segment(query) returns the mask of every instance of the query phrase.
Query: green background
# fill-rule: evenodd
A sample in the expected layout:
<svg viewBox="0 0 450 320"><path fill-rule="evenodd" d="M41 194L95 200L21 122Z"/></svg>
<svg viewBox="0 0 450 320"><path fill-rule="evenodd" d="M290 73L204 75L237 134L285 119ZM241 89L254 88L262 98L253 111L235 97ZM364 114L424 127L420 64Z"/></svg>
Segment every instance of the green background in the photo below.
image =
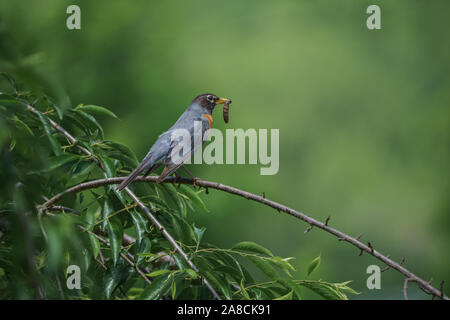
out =
<svg viewBox="0 0 450 320"><path fill-rule="evenodd" d="M450 140L450 74L448 26L449 1L236 1L73 1L7 0L0 3L0 69L12 74L21 82L36 86L54 96L62 106L74 106L80 103L102 105L114 111L122 120L103 119L106 137L128 145L142 158L160 133L170 127L197 94L210 92L233 99L228 126L223 122L220 107L215 113L215 128L280 128L280 170L276 176L260 176L260 165L191 165L190 170L203 179L217 181L268 197L322 220L331 215L330 225L354 236L364 232L363 240L398 261L404 256L407 267L425 279L433 277L436 287L443 278L450 282L450 257L448 251L450 224L449 176ZM366 268L372 264L383 265L368 255L359 256L356 249L317 229L305 234L306 225L300 221L253 202L215 191L204 197L211 213L199 212L193 217L197 225L207 226L205 239L225 248L243 240L257 241L278 255L295 257L299 277L305 277L305 267L315 256L322 255L322 265L314 276L329 281L354 280L353 287L362 293L355 298L376 299L402 298L403 278L393 270L382 274L382 290L368 290ZM381 6L382 29L370 31L366 26L366 9L371 3ZM66 9L72 3L81 7L81 30L68 30ZM426 296L410 283L409 298L421 298Z"/></svg>

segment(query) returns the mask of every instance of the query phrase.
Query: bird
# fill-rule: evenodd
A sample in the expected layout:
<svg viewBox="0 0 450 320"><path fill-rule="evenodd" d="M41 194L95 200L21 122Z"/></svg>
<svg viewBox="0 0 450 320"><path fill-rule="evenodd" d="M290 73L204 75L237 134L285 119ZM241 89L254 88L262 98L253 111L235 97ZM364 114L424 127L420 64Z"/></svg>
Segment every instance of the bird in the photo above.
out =
<svg viewBox="0 0 450 320"><path fill-rule="evenodd" d="M181 148L180 143L181 139L172 139L172 135L176 130L183 129L187 130L192 138L194 137L194 125L196 121L201 121L201 138L207 130L212 128L213 119L212 114L217 105L231 102L231 100L226 98L221 98L214 94L208 93L198 95L194 98L184 113L178 119L173 126L160 135L147 154L141 162L117 188L118 192L122 190L135 180L138 175L145 171L144 177L148 175L162 165L166 166L155 182L160 183L165 180L168 176L176 171L197 149L204 142L203 138L201 144L197 144L192 140L188 151L182 155L181 159L174 162L172 158L172 152L176 147ZM195 178L187 171L191 177Z"/></svg>

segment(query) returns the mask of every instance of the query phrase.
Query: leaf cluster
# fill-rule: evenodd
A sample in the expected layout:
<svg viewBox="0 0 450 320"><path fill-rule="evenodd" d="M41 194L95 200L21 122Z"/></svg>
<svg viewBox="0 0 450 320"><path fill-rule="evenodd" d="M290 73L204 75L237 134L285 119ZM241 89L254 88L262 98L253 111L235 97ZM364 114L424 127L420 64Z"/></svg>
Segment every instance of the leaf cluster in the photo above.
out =
<svg viewBox="0 0 450 320"><path fill-rule="evenodd" d="M0 299L32 298L95 299L211 299L211 294L201 282L205 277L223 299L302 299L304 287L327 299L347 299L346 293L356 293L345 283L331 283L320 280L296 279L292 275L296 271L289 258L279 257L259 244L249 241L240 241L230 248L222 248L204 241L206 228L194 225L195 214L208 211L202 195L203 191L184 185L162 184L133 184L131 188L184 250L199 272L194 271L173 248L161 232L152 225L125 192L118 192L114 186L104 186L65 196L57 205L43 210L39 207L45 200L79 183L95 179L125 175L139 163L136 155L125 145L105 139L101 117L118 117L107 108L95 105L81 105L68 109L59 108L48 96L23 90L5 73L0 84L0 209ZM81 289L71 289L66 287L67 269L72 264L81 268ZM73 142L53 127L55 122L77 139ZM307 277L320 265L320 257L312 261L308 268ZM30 106L38 111L30 113Z"/></svg>

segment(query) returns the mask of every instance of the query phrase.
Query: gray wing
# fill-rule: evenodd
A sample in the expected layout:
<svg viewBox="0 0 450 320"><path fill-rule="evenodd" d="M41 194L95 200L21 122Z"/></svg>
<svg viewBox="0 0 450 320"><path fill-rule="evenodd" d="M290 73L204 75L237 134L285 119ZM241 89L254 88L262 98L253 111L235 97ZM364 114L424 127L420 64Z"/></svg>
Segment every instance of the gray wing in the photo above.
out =
<svg viewBox="0 0 450 320"><path fill-rule="evenodd" d="M199 149L204 142L202 138L205 133L209 128L209 124L207 120L201 117L195 117L194 119L186 120L180 123L180 127L188 131L190 136L190 141L183 141L182 137L175 135L171 137L169 151L166 158L165 162L167 166L173 166L179 164L178 167L183 163L194 153ZM180 163L175 163L172 161L173 151L178 147L180 150L178 157L184 160ZM199 131L196 137L196 129L195 125L194 125L196 121L200 122L201 127L198 128ZM185 153L181 146L182 143L189 143L186 147L187 151ZM174 131L178 128L172 128L171 135ZM194 140L198 139L198 141Z"/></svg>
<svg viewBox="0 0 450 320"><path fill-rule="evenodd" d="M202 138L204 134L209 128L209 124L207 120L202 118L201 116L190 121L192 124L189 129L187 129L191 137L190 146L185 153L180 143L182 143L182 139L172 139L169 151L165 160L166 167L162 174L158 177L157 181L158 183L162 182L165 178L174 172L194 153L199 149L204 142ZM202 139L196 143L194 134L195 132L194 121L201 121L201 136L197 138ZM177 156L177 160L173 162L173 156L178 152ZM180 151L175 149L180 146Z"/></svg>
<svg viewBox="0 0 450 320"><path fill-rule="evenodd" d="M141 162L136 169L132 171L128 177L118 186L118 190L121 190L134 180L141 172L152 168L161 163L165 163L170 169L170 173L165 174L164 178L169 175L185 162L190 156L193 150L195 152L198 148L198 144L194 144L194 121L202 121L202 138L204 133L209 127L208 121L199 116L199 110L190 107L184 112L170 129L159 136L157 140L153 145L148 153ZM181 163L175 164L172 161L170 155L172 150L180 143L181 139L172 139L173 131L182 128L188 130L191 136L191 147L189 151L182 155L183 159ZM203 142L201 140L200 146Z"/></svg>

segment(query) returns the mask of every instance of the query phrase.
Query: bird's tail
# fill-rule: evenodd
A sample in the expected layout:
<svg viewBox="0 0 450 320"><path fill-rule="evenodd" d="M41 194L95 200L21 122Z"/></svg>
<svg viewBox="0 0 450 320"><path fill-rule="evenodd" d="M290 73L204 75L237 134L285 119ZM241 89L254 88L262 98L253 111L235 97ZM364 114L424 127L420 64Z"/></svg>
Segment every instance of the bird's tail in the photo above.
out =
<svg viewBox="0 0 450 320"><path fill-rule="evenodd" d="M126 187L132 182L133 182L138 175L147 167L148 167L148 163L146 161L142 161L137 168L132 171L129 175L117 188L118 191L120 191L124 189ZM153 170L155 169L155 165L152 165L147 173L148 174Z"/></svg>

